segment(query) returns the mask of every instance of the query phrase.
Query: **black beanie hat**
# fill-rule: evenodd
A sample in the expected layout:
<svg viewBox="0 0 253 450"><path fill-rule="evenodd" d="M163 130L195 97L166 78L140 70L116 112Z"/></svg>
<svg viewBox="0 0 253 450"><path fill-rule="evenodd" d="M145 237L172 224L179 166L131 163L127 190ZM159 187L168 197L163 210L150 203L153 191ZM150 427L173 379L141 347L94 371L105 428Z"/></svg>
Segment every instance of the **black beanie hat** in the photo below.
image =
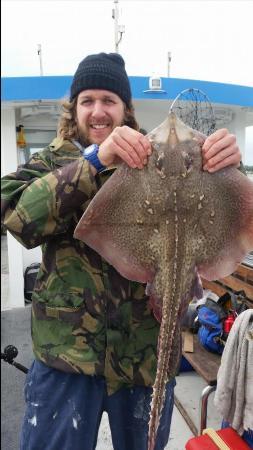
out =
<svg viewBox="0 0 253 450"><path fill-rule="evenodd" d="M128 107L131 101L131 92L129 80L126 72L124 59L118 53L100 53L98 54L90 55L81 61L73 78L70 93L70 98L71 102L81 91L88 89L104 89L116 93Z"/></svg>

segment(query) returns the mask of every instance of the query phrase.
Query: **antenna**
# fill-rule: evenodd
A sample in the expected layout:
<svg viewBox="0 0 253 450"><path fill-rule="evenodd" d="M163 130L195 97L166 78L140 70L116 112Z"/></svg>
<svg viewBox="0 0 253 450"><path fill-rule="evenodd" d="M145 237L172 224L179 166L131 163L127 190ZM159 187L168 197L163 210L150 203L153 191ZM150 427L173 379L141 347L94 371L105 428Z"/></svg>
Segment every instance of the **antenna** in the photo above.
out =
<svg viewBox="0 0 253 450"><path fill-rule="evenodd" d="M112 18L114 19L115 23L114 29L115 41L115 52L118 53L119 53L119 43L121 42L123 33L125 32L125 26L123 25L119 25L118 20L119 22L119 19L118 0L114 0L115 7L112 11Z"/></svg>
<svg viewBox="0 0 253 450"><path fill-rule="evenodd" d="M38 44L38 48L37 53L39 57L40 67L40 76L43 76L43 72L42 59L42 48L41 44Z"/></svg>
<svg viewBox="0 0 253 450"><path fill-rule="evenodd" d="M172 56L170 51L168 51L168 77L170 77L170 67Z"/></svg>

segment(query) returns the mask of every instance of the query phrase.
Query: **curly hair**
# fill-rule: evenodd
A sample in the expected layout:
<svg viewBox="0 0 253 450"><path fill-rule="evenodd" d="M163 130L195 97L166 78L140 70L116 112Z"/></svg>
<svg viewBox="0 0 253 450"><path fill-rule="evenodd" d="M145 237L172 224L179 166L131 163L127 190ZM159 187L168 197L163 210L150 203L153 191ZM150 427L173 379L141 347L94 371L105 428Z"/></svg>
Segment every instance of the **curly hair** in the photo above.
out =
<svg viewBox="0 0 253 450"><path fill-rule="evenodd" d="M76 114L77 96L71 101L64 99L61 104L62 112L61 116L59 120L57 132L58 136L63 138L67 140L76 139L76 140L80 139L76 118ZM129 107L125 107L125 114L123 124L129 126L129 127L138 131L141 130L136 120L132 103L131 103Z"/></svg>

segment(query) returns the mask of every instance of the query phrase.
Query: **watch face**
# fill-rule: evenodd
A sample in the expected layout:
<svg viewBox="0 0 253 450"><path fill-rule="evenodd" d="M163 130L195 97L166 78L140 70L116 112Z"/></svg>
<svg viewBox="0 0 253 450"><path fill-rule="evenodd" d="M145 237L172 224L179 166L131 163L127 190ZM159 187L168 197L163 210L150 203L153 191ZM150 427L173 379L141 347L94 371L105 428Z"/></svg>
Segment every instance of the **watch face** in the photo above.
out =
<svg viewBox="0 0 253 450"><path fill-rule="evenodd" d="M92 145L88 147L85 149L85 155L89 155L89 154L93 153L96 148L95 145Z"/></svg>

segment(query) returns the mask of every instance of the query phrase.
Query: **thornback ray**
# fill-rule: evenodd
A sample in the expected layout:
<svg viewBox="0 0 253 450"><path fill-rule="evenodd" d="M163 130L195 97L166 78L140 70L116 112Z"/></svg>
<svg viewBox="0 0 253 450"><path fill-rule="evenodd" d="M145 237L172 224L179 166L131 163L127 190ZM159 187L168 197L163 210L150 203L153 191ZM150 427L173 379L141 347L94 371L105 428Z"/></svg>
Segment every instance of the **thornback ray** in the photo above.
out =
<svg viewBox="0 0 253 450"><path fill-rule="evenodd" d="M248 252L253 250L253 183L237 169L231 166L212 174L202 170L202 155L201 148L205 140L205 136L187 126L176 117L174 113L170 113L163 123L148 134L153 150L146 166L141 170L133 169L122 163L94 197L76 227L74 237L83 241L95 250L117 270L125 278L147 284L147 292L150 297L150 306L156 318L161 322L159 335L156 377L153 388L149 427L148 450L154 450L157 432L165 398L165 389L173 358L172 348L181 317L193 295L201 296L200 276L208 280L219 279L232 273Z"/></svg>

